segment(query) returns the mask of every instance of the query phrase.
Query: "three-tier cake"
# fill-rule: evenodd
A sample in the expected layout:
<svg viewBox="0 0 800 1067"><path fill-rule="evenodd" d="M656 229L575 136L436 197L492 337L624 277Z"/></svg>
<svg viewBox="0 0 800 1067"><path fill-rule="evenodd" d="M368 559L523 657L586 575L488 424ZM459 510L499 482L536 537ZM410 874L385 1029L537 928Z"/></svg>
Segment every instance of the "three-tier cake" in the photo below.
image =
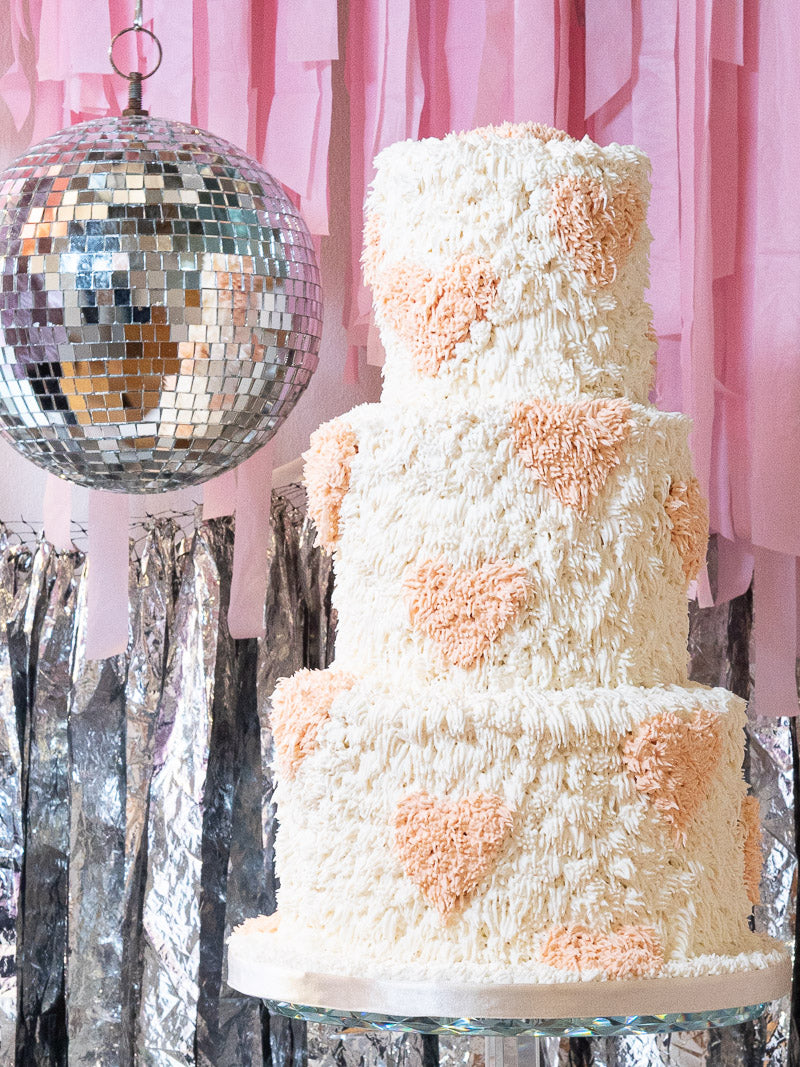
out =
<svg viewBox="0 0 800 1067"><path fill-rule="evenodd" d="M687 446L688 420L649 404L656 344L646 301L648 161L637 149L580 140L530 123L394 145L381 153L368 202L364 265L386 354L382 401L355 409L316 431L305 459L308 505L323 546L335 555L336 662L326 671L302 671L279 683L273 699L280 892L278 916L245 924L250 945L308 968L375 979L547 983L698 976L768 968L784 958L782 947L751 930L748 920L759 891L761 856L758 806L742 777L744 703L730 693L687 681L687 588L704 559L708 519Z"/></svg>

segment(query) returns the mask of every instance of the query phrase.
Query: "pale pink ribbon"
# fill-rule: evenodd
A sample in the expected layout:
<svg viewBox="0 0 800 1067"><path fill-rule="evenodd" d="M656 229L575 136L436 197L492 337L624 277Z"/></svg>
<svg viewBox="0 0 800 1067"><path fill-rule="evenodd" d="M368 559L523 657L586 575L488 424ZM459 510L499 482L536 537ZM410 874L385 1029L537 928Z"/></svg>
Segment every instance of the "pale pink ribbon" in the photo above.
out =
<svg viewBox="0 0 800 1067"><path fill-rule="evenodd" d="M122 494L91 490L89 496L88 567L86 659L103 659L124 653L128 645L129 583L129 496Z"/></svg>
<svg viewBox="0 0 800 1067"><path fill-rule="evenodd" d="M228 625L232 638L263 637L265 632L265 611L268 576L268 563L271 540L270 513L274 443L270 441L237 468L236 525L231 592L228 614Z"/></svg>

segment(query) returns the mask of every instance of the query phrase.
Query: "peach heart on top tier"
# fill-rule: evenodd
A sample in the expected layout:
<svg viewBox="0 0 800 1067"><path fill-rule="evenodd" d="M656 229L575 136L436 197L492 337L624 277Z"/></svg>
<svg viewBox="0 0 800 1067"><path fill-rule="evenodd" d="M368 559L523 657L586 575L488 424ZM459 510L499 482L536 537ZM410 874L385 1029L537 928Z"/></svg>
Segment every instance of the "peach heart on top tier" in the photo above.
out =
<svg viewBox="0 0 800 1067"><path fill-rule="evenodd" d="M596 399L562 403L538 399L515 406L511 422L514 445L520 459L531 471L536 479L563 503L584 514L592 500L604 485L610 473L620 462L623 445L631 430L631 408L625 399Z"/></svg>
<svg viewBox="0 0 800 1067"><path fill-rule="evenodd" d="M301 669L290 677L279 680L273 693L270 723L274 738L276 759L283 773L289 778L293 778L305 757L314 749L319 729L329 716L330 709L337 696L353 687L357 679L350 673L331 668L325 670Z"/></svg>
<svg viewBox="0 0 800 1067"><path fill-rule="evenodd" d="M696 813L709 794L712 776L721 757L722 746L719 714L700 709L689 722L681 719L673 711L663 712L642 723L637 733L626 740L622 757L627 768L634 776L637 790L652 800L654 806L672 826L677 844L685 844L687 829Z"/></svg>
<svg viewBox="0 0 800 1067"><path fill-rule="evenodd" d="M378 221L368 223L364 261L373 289L376 306L381 309L385 320L409 346L413 366L419 373L432 376L437 374L443 362L453 357L457 343L468 339L471 324L482 320L495 300L498 280L490 262L472 255L460 256L437 274L407 261L385 264L380 249L374 244L381 239Z"/></svg>
<svg viewBox="0 0 800 1067"><path fill-rule="evenodd" d="M516 614L529 593L526 568L501 560L485 563L473 570L456 568L444 560L431 560L406 568L403 584L412 626L434 640L447 663L464 668L473 666Z"/></svg>
<svg viewBox="0 0 800 1067"><path fill-rule="evenodd" d="M471 794L456 801L420 792L404 798L398 806L395 818L395 841L405 873L437 908L445 922L463 896L475 889L493 864L513 823L513 814L498 795L481 793Z"/></svg>
<svg viewBox="0 0 800 1067"><path fill-rule="evenodd" d="M675 481L671 484L665 507L671 531L671 540L681 558L683 569L687 584L696 578L705 559L709 525L708 506L703 496L696 478L692 477L688 482Z"/></svg>
<svg viewBox="0 0 800 1067"><path fill-rule="evenodd" d="M618 271L629 255L645 217L645 210L641 195L631 182L622 183L610 198L601 182L588 177L566 176L553 185L551 213L558 238L576 268L595 286L606 286L615 280Z"/></svg>
<svg viewBox="0 0 800 1067"><path fill-rule="evenodd" d="M317 539L319 544L329 552L333 549L339 537L339 516L341 505L349 487L352 458L358 451L357 434L344 419L335 419L317 428L311 436L309 449L303 454L304 464L304 482L306 487L308 512L317 529Z"/></svg>

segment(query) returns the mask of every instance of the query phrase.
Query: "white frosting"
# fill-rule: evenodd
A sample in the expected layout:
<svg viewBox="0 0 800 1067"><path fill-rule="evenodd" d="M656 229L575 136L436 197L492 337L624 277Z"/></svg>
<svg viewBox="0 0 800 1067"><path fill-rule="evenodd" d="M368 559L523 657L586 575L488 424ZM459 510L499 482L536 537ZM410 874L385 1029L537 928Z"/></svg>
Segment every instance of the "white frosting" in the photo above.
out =
<svg viewBox="0 0 800 1067"><path fill-rule="evenodd" d="M374 310L387 356L384 368L384 401L406 405L425 397L435 403L457 396L466 402L530 395L566 399L581 395L622 396L644 404L652 384L655 342L646 335L653 315L643 296L648 279L648 251L651 235L644 224L613 285L594 289L575 268L558 239L550 211L553 184L567 175L599 180L610 196L624 182L635 184L646 206L650 190L648 157L634 148L613 144L602 149L589 140L543 142L533 139L471 135L395 143L376 157L377 172L367 202L367 211L382 220L380 244L386 264L408 261L436 272L463 254L488 259L499 278L497 301L485 320L472 325L470 338L457 346L455 358L445 361L435 378L415 372L407 348L386 323L379 305Z"/></svg>
<svg viewBox="0 0 800 1067"><path fill-rule="evenodd" d="M337 662L357 675L376 670L418 684L437 678L468 678L477 688L509 686L519 677L533 679L539 687L565 688L572 685L665 684L686 681L687 639L686 583L664 506L672 479L687 479L692 473L687 443L688 419L634 405L631 432L622 449L622 458L584 517L540 485L514 452L509 429L510 407L486 402L469 408L452 402L440 408L419 403L399 417L383 404L356 408L344 417L358 437L358 453L352 460L349 491L342 502L336 553ZM443 558L457 567L473 568L488 560L502 558L525 567L532 591L525 605L476 666L467 670L446 665L429 638L412 629L402 587L404 568L422 558Z"/></svg>
<svg viewBox="0 0 800 1067"><path fill-rule="evenodd" d="M664 951L663 975L686 976L758 967L781 955L779 948L749 931L742 802L743 703L726 691L687 684L685 576L664 505L672 483L692 481L686 418L658 412L647 403L654 343L647 335L651 312L644 301L649 234L644 223L607 284L594 284L571 258L553 215L554 185L569 176L612 199L633 190L638 211L649 195L647 159L633 148L477 134L393 146L381 153L367 207L379 239L371 251L377 272L397 265L402 281L376 316L387 352L383 400L344 415L358 442L336 461L337 433L331 433L314 469L320 512L340 534L336 549L337 667L360 680L337 696L292 780L277 775L280 943L312 968L369 976L558 982L604 977L548 966L541 957L547 932L568 923L598 929L653 928ZM513 812L513 828L477 887L465 896L446 923L405 868L394 838L398 803L422 792L449 804L478 791ZM521 460L510 424L516 403L625 396L631 403L630 430L615 465L584 513L562 502ZM524 574L529 594L471 667L447 665L431 634L412 626L403 581L409 567L434 560L465 573L499 561ZM675 827L640 790L624 758L625 743L644 721L666 711L693 723L699 711L718 715L722 750L706 797L687 825L685 845L676 845ZM415 369L412 349L428 293L450 291L429 281L463 256L477 263L482 285L497 288L493 303L466 296L472 329L432 376ZM419 276L429 280L406 325L403 304ZM390 307L405 341L388 327Z"/></svg>
<svg viewBox="0 0 800 1067"><path fill-rule="evenodd" d="M276 795L281 820L275 852L282 885L279 901L280 935L316 954L318 967L325 957L338 957L340 971L402 977L443 975L519 980L568 981L578 976L542 964L539 951L547 930L564 923L653 926L664 945L664 974L679 975L750 965L768 946L748 929L750 907L745 890L743 840L736 820L746 788L740 769L744 702L723 690L699 686L542 691L520 681L506 693L484 692L449 681L424 687L379 684L374 678L337 697L312 751L292 781L281 780ZM420 791L445 798L479 791L498 795L514 814L514 830L484 880L445 924L422 892L405 874L394 841L394 815L401 799ZM719 714L723 754L709 784L709 796L689 825L685 847L677 844L670 824L638 790L621 757L624 740L645 720L667 710L688 721L701 709Z"/></svg>

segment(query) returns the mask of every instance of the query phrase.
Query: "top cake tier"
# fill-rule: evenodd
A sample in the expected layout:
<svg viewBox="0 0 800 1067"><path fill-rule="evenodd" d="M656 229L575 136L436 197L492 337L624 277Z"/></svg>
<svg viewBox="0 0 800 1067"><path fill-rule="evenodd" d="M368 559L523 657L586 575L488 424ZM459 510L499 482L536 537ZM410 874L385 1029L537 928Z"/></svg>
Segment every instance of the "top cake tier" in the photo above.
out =
<svg viewBox="0 0 800 1067"><path fill-rule="evenodd" d="M389 404L474 396L489 399L526 395L563 400L585 397L623 397L646 404L652 381L656 344L645 294L650 236L645 220L649 193L649 160L636 148L614 144L604 147L534 124L498 127L389 146L376 158L377 173L368 197L363 265L366 280L373 290L375 317L386 352L383 401Z"/></svg>

